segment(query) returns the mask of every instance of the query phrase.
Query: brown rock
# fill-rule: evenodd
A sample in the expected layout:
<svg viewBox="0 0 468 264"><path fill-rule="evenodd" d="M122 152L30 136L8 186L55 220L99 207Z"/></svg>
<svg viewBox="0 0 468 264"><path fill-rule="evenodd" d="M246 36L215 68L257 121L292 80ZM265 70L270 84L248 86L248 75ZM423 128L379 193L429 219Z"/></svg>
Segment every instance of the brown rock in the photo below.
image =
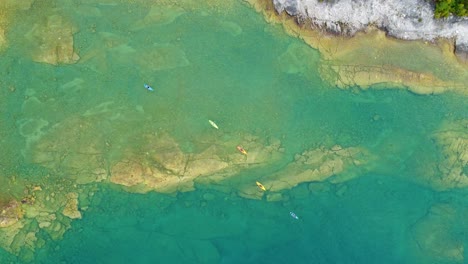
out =
<svg viewBox="0 0 468 264"><path fill-rule="evenodd" d="M81 213L78 209L78 195L75 193L68 193L67 196L67 201L65 207L62 212L63 214L64 215L72 219L77 219L81 218Z"/></svg>
<svg viewBox="0 0 468 264"><path fill-rule="evenodd" d="M2 206L0 206L0 228L7 227L11 226L19 221L23 214L19 203L13 200L10 201Z"/></svg>

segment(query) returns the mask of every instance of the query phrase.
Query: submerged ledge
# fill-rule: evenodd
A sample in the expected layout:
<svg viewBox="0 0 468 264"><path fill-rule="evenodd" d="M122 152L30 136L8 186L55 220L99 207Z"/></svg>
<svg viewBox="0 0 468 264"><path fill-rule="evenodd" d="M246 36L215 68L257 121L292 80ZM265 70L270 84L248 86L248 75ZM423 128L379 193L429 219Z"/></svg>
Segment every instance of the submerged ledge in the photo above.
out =
<svg viewBox="0 0 468 264"><path fill-rule="evenodd" d="M287 33L301 39L312 47L318 49L321 54L321 61L319 65L319 70L323 79L331 84L340 88L346 88L358 86L363 89L371 87L375 88L392 86L398 88L405 88L417 94L436 94L451 91L468 96L468 62L465 53L456 52L454 40L440 38L432 41L420 40L403 40L388 36L387 32L374 26L368 26L363 30L356 32L352 37L348 34L339 34L320 27L311 19L300 17L292 16L286 12L278 13L272 0L246 0L259 12L263 13L267 22L281 24Z"/></svg>

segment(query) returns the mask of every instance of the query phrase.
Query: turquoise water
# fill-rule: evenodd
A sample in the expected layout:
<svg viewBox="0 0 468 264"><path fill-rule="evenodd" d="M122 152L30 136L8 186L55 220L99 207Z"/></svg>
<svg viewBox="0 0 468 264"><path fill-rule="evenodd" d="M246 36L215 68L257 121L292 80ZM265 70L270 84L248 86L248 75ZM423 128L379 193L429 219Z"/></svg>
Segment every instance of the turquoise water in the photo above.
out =
<svg viewBox="0 0 468 264"><path fill-rule="evenodd" d="M147 263L155 261L185 263L375 263L414 263L418 260L410 257L412 253L403 242L410 239L404 227L415 222L435 199L431 191L405 182L378 175L367 175L349 183L347 192L339 198L332 192L316 195L301 195L302 185L291 192L291 201L284 203L273 203L228 197L224 194L206 190L183 194L172 198L155 194L133 195L108 189L96 198L100 201L88 211L84 219L76 222L63 240L58 243L59 250L40 252L41 256L73 263L125 263L132 261L139 263ZM291 209L300 214L301 220L292 219L288 214ZM212 200L201 202L205 193L214 194Z"/></svg>
<svg viewBox="0 0 468 264"><path fill-rule="evenodd" d="M107 181L79 185L83 194L92 189L93 195L79 198L83 218L74 220L62 238L54 239L30 217L29 231L45 242L35 247L33 255L26 248L12 254L0 249L2 263L349 263L463 263L463 246L467 245L468 192L466 188L455 188L450 184L438 189L425 169L437 167L445 155L433 136L451 123L467 119L466 98L455 94L420 96L403 90L385 89L363 91L357 88L340 90L321 81L317 70L320 54L299 40L285 34L279 26L267 24L261 15L242 2L228 1L225 8L213 9L201 3L182 8L163 3L155 9L164 11L151 22L140 22L147 14L150 4L145 2L110 4L89 3L49 5L38 0L30 9L17 12L7 34L10 42L0 61L4 77L0 80L2 117L0 127L1 148L5 154L0 157L2 181L8 188L1 196L20 200L26 185L42 185L45 193L60 191L46 186L58 186L71 191L78 178L61 161L37 162L41 144L53 144L57 138L57 160L65 160L82 146L91 146L103 153L98 161L110 166L128 151L143 152L147 144L143 135L150 133L168 133L177 141L183 151L196 153L209 143L197 143L200 137L221 141L249 134L264 139L280 139L285 155L264 167L240 171L236 177L214 185L197 183L194 191L168 194L151 192L143 194L130 193ZM244 198L237 193L239 186L257 179L267 180L270 174L281 170L303 151L320 147L330 148L335 145L366 148L372 155L368 166L352 179L343 182L340 173L322 182L303 183L289 190L281 190L284 200L275 202ZM33 48L46 42L33 28L42 26L51 14L60 16L75 26L74 47L81 59L75 64L57 66L32 61L39 51ZM91 158L73 159L73 165L79 169L93 168L96 161ZM221 129L216 132L206 124L208 119L216 120ZM152 85L156 91L150 94L143 87L144 82ZM292 210L301 218L297 221L289 216Z"/></svg>

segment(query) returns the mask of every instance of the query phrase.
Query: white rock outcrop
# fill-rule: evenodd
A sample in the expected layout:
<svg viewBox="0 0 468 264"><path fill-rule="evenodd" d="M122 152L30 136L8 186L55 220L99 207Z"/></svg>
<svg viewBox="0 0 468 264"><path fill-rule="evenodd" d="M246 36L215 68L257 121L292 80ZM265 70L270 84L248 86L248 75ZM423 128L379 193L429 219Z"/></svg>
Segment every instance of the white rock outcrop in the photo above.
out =
<svg viewBox="0 0 468 264"><path fill-rule="evenodd" d="M429 1L419 0L301 0L273 0L276 11L280 13L284 11L293 16L303 19L311 19L316 26L333 32L352 35L358 31L362 30L371 25L376 26L388 32L392 36L403 39L416 39L433 40L440 37L454 39L458 50L468 51L468 18L451 17L443 19L434 19L433 7Z"/></svg>

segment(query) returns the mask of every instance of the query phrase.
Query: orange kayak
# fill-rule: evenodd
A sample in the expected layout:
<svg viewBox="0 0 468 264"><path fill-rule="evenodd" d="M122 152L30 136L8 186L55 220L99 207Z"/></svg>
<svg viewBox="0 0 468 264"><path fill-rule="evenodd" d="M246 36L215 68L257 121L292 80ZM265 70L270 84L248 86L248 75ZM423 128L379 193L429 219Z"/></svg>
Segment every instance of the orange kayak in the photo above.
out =
<svg viewBox="0 0 468 264"><path fill-rule="evenodd" d="M247 155L247 151L241 146L237 146L237 150L241 152L242 154Z"/></svg>
<svg viewBox="0 0 468 264"><path fill-rule="evenodd" d="M261 190L266 191L266 189L260 182L256 181L257 186L261 189Z"/></svg>

